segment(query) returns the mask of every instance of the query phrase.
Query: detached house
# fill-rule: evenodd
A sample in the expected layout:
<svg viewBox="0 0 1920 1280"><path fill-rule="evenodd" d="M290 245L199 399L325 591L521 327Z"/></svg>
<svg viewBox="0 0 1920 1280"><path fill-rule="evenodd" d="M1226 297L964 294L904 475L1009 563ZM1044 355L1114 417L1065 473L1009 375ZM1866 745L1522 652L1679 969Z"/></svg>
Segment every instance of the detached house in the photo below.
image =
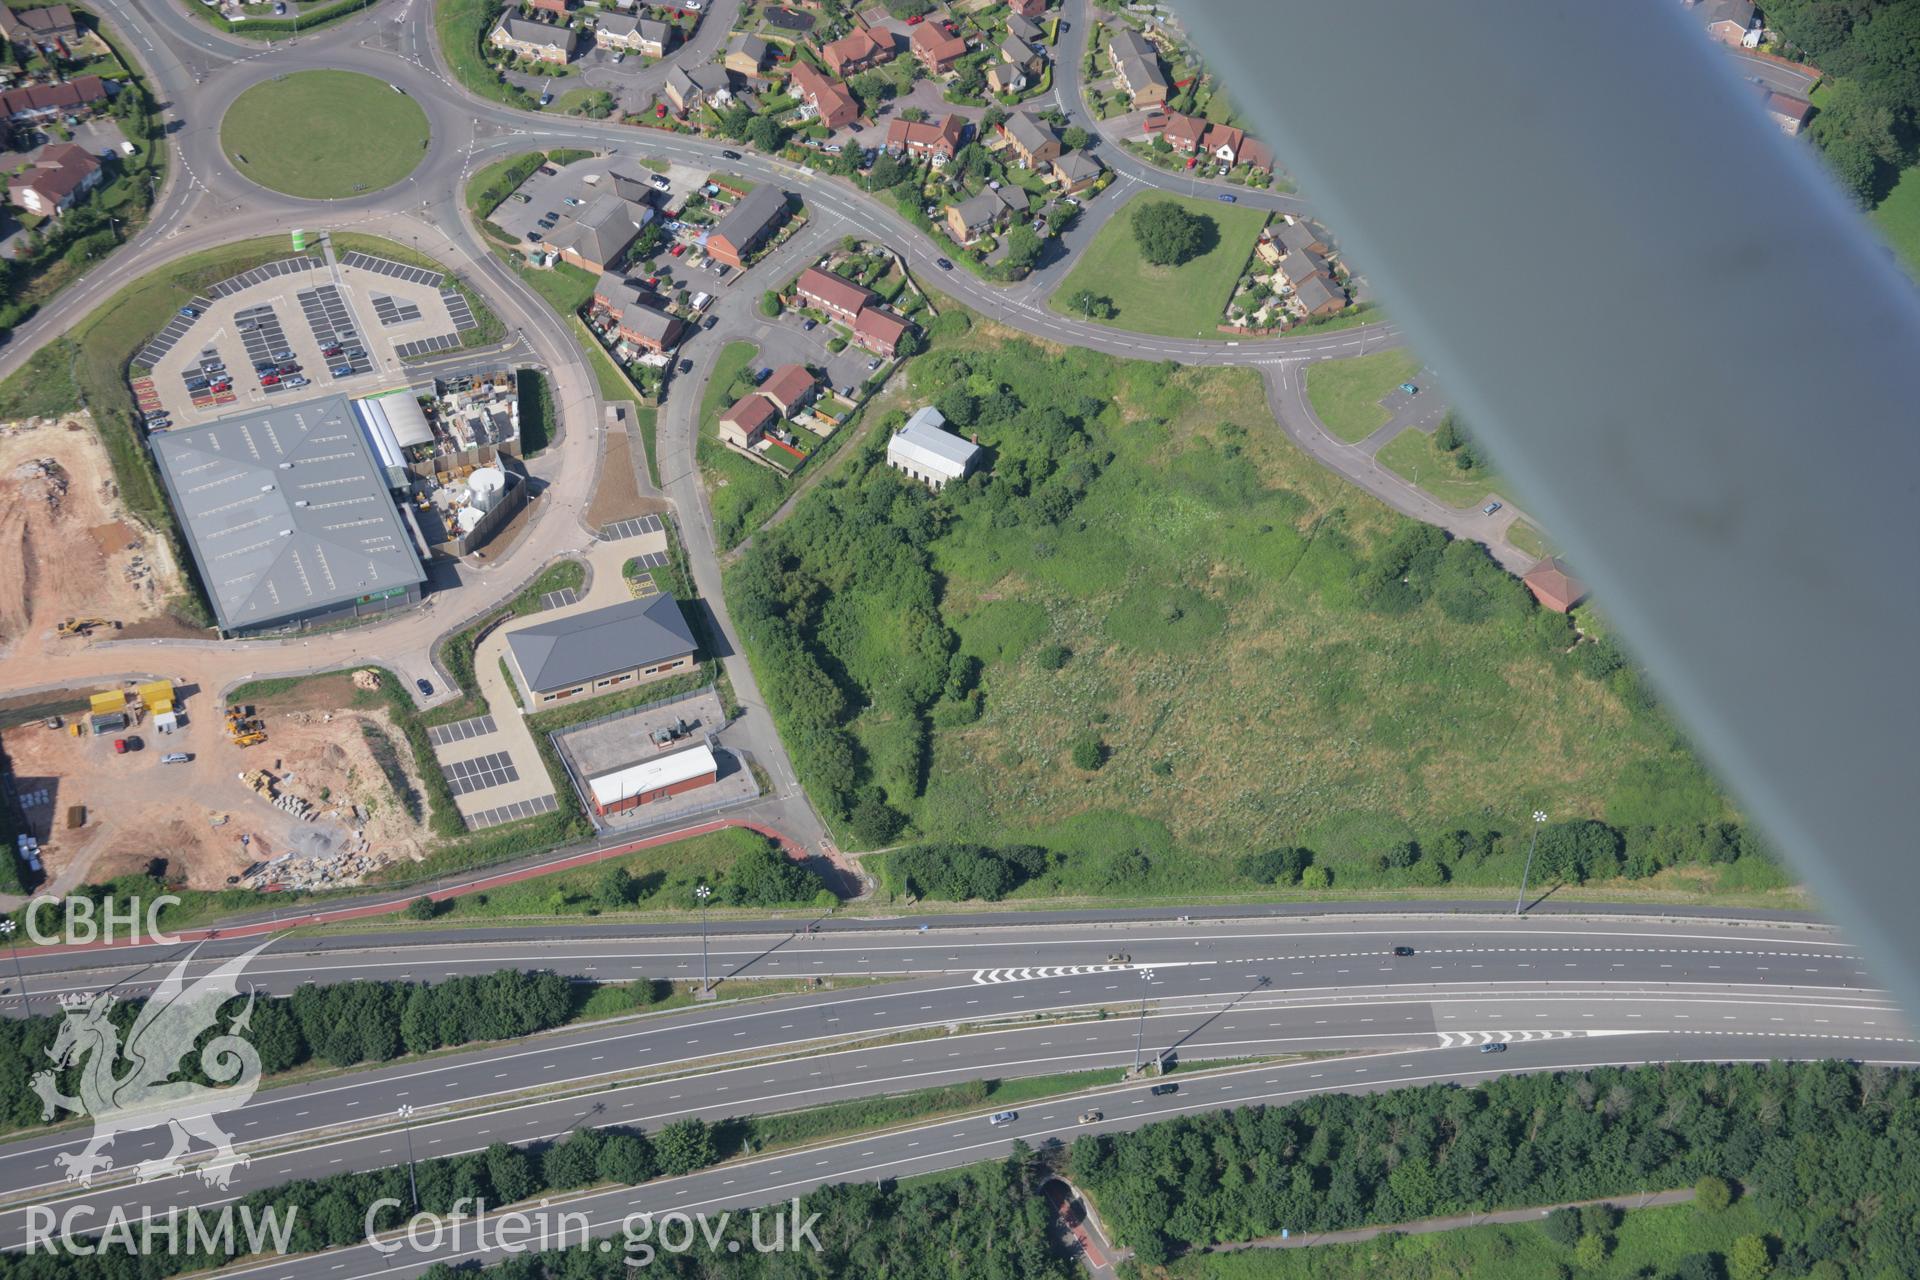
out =
<svg viewBox="0 0 1920 1280"><path fill-rule="evenodd" d="M1034 47L1017 35L1009 32L998 48L998 55L1001 62L1012 65L1030 73L1040 72L1045 60Z"/></svg>
<svg viewBox="0 0 1920 1280"><path fill-rule="evenodd" d="M1114 33L1109 44L1109 52L1122 87L1128 92L1131 103L1135 108L1165 105L1168 95L1168 83L1160 69L1157 52L1151 42L1130 27L1124 27Z"/></svg>
<svg viewBox="0 0 1920 1280"><path fill-rule="evenodd" d="M1017 93L1027 88L1030 83L1029 77L1024 69L1017 65L1001 62L990 66L985 74L989 89L996 94L1008 94Z"/></svg>
<svg viewBox="0 0 1920 1280"><path fill-rule="evenodd" d="M858 27L845 36L820 47L821 58L833 75L842 78L893 58L897 52L892 33L886 30Z"/></svg>
<svg viewBox="0 0 1920 1280"><path fill-rule="evenodd" d="M1024 214L1030 206L1025 191L1017 186L1003 184L988 187L966 201L946 206L946 220L949 231L960 244L970 244L982 238L997 228L1012 214Z"/></svg>
<svg viewBox="0 0 1920 1280"><path fill-rule="evenodd" d="M793 417L811 402L818 385L818 380L806 366L798 364L787 364L775 369L760 389L759 394L771 402L787 417Z"/></svg>
<svg viewBox="0 0 1920 1280"><path fill-rule="evenodd" d="M1796 136L1804 129L1812 114L1812 104L1806 100L1769 91L1765 96L1765 104L1769 117L1782 131L1790 136Z"/></svg>
<svg viewBox="0 0 1920 1280"><path fill-rule="evenodd" d="M1758 45L1761 30L1755 5L1749 0L1688 0L1688 4L1711 38L1721 43L1735 47Z"/></svg>
<svg viewBox="0 0 1920 1280"><path fill-rule="evenodd" d="M677 38L678 28L658 20L618 14L603 13L596 21L596 43L601 47L658 58L665 55Z"/></svg>
<svg viewBox="0 0 1920 1280"><path fill-rule="evenodd" d="M890 120L885 145L889 152L915 159L926 159L943 162L951 160L964 143L967 125L960 115L949 113L940 123L907 121L896 116Z"/></svg>
<svg viewBox="0 0 1920 1280"><path fill-rule="evenodd" d="M60 57L69 57L80 36L80 30L68 6L61 4L25 9L17 13L0 3L0 36L21 49L34 50Z"/></svg>
<svg viewBox="0 0 1920 1280"><path fill-rule="evenodd" d="M34 166L22 174L9 180L7 194L9 201L30 213L43 217L54 217L72 207L80 198L100 184L103 175L99 161L82 147L66 142L45 147Z"/></svg>
<svg viewBox="0 0 1920 1280"><path fill-rule="evenodd" d="M752 35L739 35L730 43L724 62L725 68L746 77L756 77L766 68L773 56L773 47L763 38Z"/></svg>
<svg viewBox="0 0 1920 1280"><path fill-rule="evenodd" d="M676 64L668 70L664 85L666 97L676 111L685 114L709 103L718 108L731 104L733 97L733 83L731 75L723 65L705 65L689 69Z"/></svg>
<svg viewBox="0 0 1920 1280"><path fill-rule="evenodd" d="M1097 159L1085 152L1069 152L1060 156L1052 162L1052 177L1062 184L1063 194L1075 195L1093 185L1101 176L1103 168Z"/></svg>
<svg viewBox="0 0 1920 1280"><path fill-rule="evenodd" d="M1007 20L1007 29L1009 33L1031 45L1039 45L1042 41L1042 32L1038 26L1016 11L1010 14Z"/></svg>
<svg viewBox="0 0 1920 1280"><path fill-rule="evenodd" d="M1012 15L1022 20L1031 20L1036 19L1044 13L1047 6L1047 0L1010 0L1009 5Z"/></svg>
<svg viewBox="0 0 1920 1280"><path fill-rule="evenodd" d="M914 55L929 75L940 76L947 74L967 51L966 42L960 37L949 32L937 22L929 21L914 27L909 42Z"/></svg>
<svg viewBox="0 0 1920 1280"><path fill-rule="evenodd" d="M503 16L491 31L488 42L496 48L525 59L562 64L573 58L577 48L577 37L571 29L563 26L552 26L511 16Z"/></svg>
<svg viewBox="0 0 1920 1280"><path fill-rule="evenodd" d="M721 415L718 425L718 435L722 442L742 450L749 450L763 438L770 427L781 420L781 411L767 396L756 392L736 402Z"/></svg>
<svg viewBox="0 0 1920 1280"><path fill-rule="evenodd" d="M859 105L841 84L827 77L804 62L796 62L793 68L792 81L796 94L803 102L814 109L821 124L830 129L839 129L859 119Z"/></svg>
<svg viewBox="0 0 1920 1280"><path fill-rule="evenodd" d="M618 262L641 230L655 214L651 207L631 202L614 193L596 196L590 204L580 210L577 217L550 236L548 243L564 261L587 270L599 272Z"/></svg>
<svg viewBox="0 0 1920 1280"><path fill-rule="evenodd" d="M1061 143L1051 128L1024 112L1015 112L1000 126L1010 148L1028 168L1037 169L1061 155Z"/></svg>

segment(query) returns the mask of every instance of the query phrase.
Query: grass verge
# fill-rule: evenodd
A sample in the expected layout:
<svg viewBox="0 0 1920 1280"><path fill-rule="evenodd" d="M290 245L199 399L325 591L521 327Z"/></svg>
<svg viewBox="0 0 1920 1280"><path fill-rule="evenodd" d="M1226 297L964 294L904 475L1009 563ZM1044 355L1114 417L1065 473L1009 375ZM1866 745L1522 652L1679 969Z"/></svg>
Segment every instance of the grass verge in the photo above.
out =
<svg viewBox="0 0 1920 1280"><path fill-rule="evenodd" d="M1120 329L1169 337L1214 338L1233 290L1246 265L1267 214L1259 210L1158 193L1135 196L1103 226L1047 304L1058 314L1076 315L1067 302L1083 289L1111 301L1115 314L1106 323ZM1132 211L1152 202L1172 202L1210 221L1216 229L1212 246L1179 267L1157 267L1144 262L1130 224Z"/></svg>
<svg viewBox="0 0 1920 1280"><path fill-rule="evenodd" d="M1314 413L1329 432L1346 443L1358 443L1387 423L1392 415L1378 402L1401 384L1410 381L1421 367L1418 358L1406 350L1394 349L1354 358L1319 362L1307 368L1306 388Z"/></svg>

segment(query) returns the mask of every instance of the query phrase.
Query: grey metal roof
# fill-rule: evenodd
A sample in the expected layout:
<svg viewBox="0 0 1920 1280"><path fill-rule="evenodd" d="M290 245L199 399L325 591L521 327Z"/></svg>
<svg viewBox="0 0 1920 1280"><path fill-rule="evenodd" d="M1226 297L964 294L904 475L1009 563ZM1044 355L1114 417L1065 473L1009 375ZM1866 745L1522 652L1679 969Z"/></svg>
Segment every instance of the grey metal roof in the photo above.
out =
<svg viewBox="0 0 1920 1280"><path fill-rule="evenodd" d="M725 239L729 244L742 251L763 236L787 207L787 194L776 184L761 184L736 202L733 208L715 225L710 234Z"/></svg>
<svg viewBox="0 0 1920 1280"><path fill-rule="evenodd" d="M696 651L697 645L676 599L664 593L642 600L635 600L527 626L509 633L507 640L516 666L534 692L560 689Z"/></svg>
<svg viewBox="0 0 1920 1280"><path fill-rule="evenodd" d="M945 417L933 405L919 409L889 440L889 454L902 456L954 476L962 475L981 451L979 446L945 430Z"/></svg>
<svg viewBox="0 0 1920 1280"><path fill-rule="evenodd" d="M151 436L151 448L223 630L261 628L292 616L423 582L426 576L387 487L386 478L344 395L243 414L197 427L167 431Z"/></svg>

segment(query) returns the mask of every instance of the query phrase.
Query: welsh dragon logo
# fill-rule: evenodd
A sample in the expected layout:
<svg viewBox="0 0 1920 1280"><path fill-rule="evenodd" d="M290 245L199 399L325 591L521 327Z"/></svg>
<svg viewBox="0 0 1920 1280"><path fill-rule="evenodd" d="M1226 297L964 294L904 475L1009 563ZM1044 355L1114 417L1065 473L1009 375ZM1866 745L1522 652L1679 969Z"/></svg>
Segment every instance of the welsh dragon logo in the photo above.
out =
<svg viewBox="0 0 1920 1280"><path fill-rule="evenodd" d="M136 1166L139 1182L176 1174L195 1139L214 1149L214 1156L198 1172L208 1185L226 1188L234 1170L248 1161L235 1152L231 1136L214 1123L217 1116L245 1105L256 1090L262 1067L256 1051L242 1035L249 1027L254 998L250 990L245 1007L199 1050L199 1066L205 1077L227 1088L173 1080L201 1034L216 1023L221 1005L238 995L238 980L246 965L269 944L264 942L188 985L184 977L198 947L177 963L140 1010L123 1046L108 1014L117 999L110 993L61 999L67 1015L48 1054L55 1068L37 1073L30 1083L43 1102L43 1119L52 1119L60 1109L93 1118L94 1130L84 1149L55 1155L69 1181L90 1187L95 1173L114 1167L106 1151L120 1134L167 1126L171 1133L171 1149ZM78 1066L78 1098L59 1093L59 1072Z"/></svg>

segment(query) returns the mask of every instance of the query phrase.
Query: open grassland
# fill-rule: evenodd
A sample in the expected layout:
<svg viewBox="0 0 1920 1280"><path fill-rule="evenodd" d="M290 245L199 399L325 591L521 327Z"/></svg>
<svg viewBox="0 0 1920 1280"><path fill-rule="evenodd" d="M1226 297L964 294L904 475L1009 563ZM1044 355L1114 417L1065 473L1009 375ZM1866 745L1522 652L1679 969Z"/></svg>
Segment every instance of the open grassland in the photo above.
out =
<svg viewBox="0 0 1920 1280"><path fill-rule="evenodd" d="M1378 402L1402 383L1410 381L1421 366L1419 360L1408 351L1395 349L1355 358L1320 362L1307 369L1306 386L1312 408L1328 431L1347 443L1358 443L1387 423L1391 414Z"/></svg>
<svg viewBox="0 0 1920 1280"><path fill-rule="evenodd" d="M1241 854L1287 845L1306 845L1339 890L1361 893L1413 884L1450 892L1519 881L1526 814L1544 808L1558 821L1602 817L1620 826L1729 820L1724 800L1627 672L1590 674L1567 656L1573 637L1476 552L1502 603L1477 611L1433 597L1387 609L1362 598L1383 545L1418 529L1300 455L1272 423L1254 372L1125 361L1079 349L1049 349L979 322L909 365L913 400L950 405L957 387L974 405L973 432L992 450L991 473L932 498L883 467L880 435L729 574L729 597L806 783L861 839L863 802L880 793L906 824L869 845L917 839L1043 846L1051 859L1017 894L1151 897L1257 888L1233 869ZM1757 864L1674 869L1620 888L1686 896L1776 889L1779 873ZM1497 833L1435 880L1412 880L1378 862L1388 848L1457 830ZM812 656L818 676L793 666L795 640ZM895 544L925 541L924 568ZM1082 415L1078 437L1058 417ZM840 730L813 728L830 710Z"/></svg>
<svg viewBox="0 0 1920 1280"><path fill-rule="evenodd" d="M1479 507L1491 496L1512 497L1505 489L1505 479L1496 471L1483 465L1462 471L1454 461L1457 455L1437 448L1432 434L1409 426L1376 453L1380 463L1442 502L1457 508Z"/></svg>
<svg viewBox="0 0 1920 1280"><path fill-rule="evenodd" d="M743 539L782 502L788 490L787 482L771 470L747 459L722 444L716 433L718 419L743 388L739 384L757 356L757 347L751 342L730 342L721 349L704 391L698 425L697 456L708 490L715 540L722 549L732 547Z"/></svg>
<svg viewBox="0 0 1920 1280"><path fill-rule="evenodd" d="M1108 323L1120 329L1171 337L1214 337L1233 290L1251 255L1257 235L1268 216L1261 210L1156 193L1140 195L1114 215L1100 230L1048 304L1060 314L1074 314L1068 302L1083 289L1113 302L1114 314ZM1130 211L1149 200L1175 203L1212 222L1218 232L1210 249L1175 267L1154 266L1143 261L1130 224Z"/></svg>
<svg viewBox="0 0 1920 1280"><path fill-rule="evenodd" d="M285 194L318 199L345 197L381 189L405 178L425 156L429 135L426 113L411 97L372 77L344 71L316 69L296 72L252 86L235 99L221 122L221 143L226 155L248 179Z"/></svg>
<svg viewBox="0 0 1920 1280"><path fill-rule="evenodd" d="M1871 218L1895 252L1900 262L1910 275L1920 279L1920 165L1903 170L1898 181L1886 198L1872 211Z"/></svg>

